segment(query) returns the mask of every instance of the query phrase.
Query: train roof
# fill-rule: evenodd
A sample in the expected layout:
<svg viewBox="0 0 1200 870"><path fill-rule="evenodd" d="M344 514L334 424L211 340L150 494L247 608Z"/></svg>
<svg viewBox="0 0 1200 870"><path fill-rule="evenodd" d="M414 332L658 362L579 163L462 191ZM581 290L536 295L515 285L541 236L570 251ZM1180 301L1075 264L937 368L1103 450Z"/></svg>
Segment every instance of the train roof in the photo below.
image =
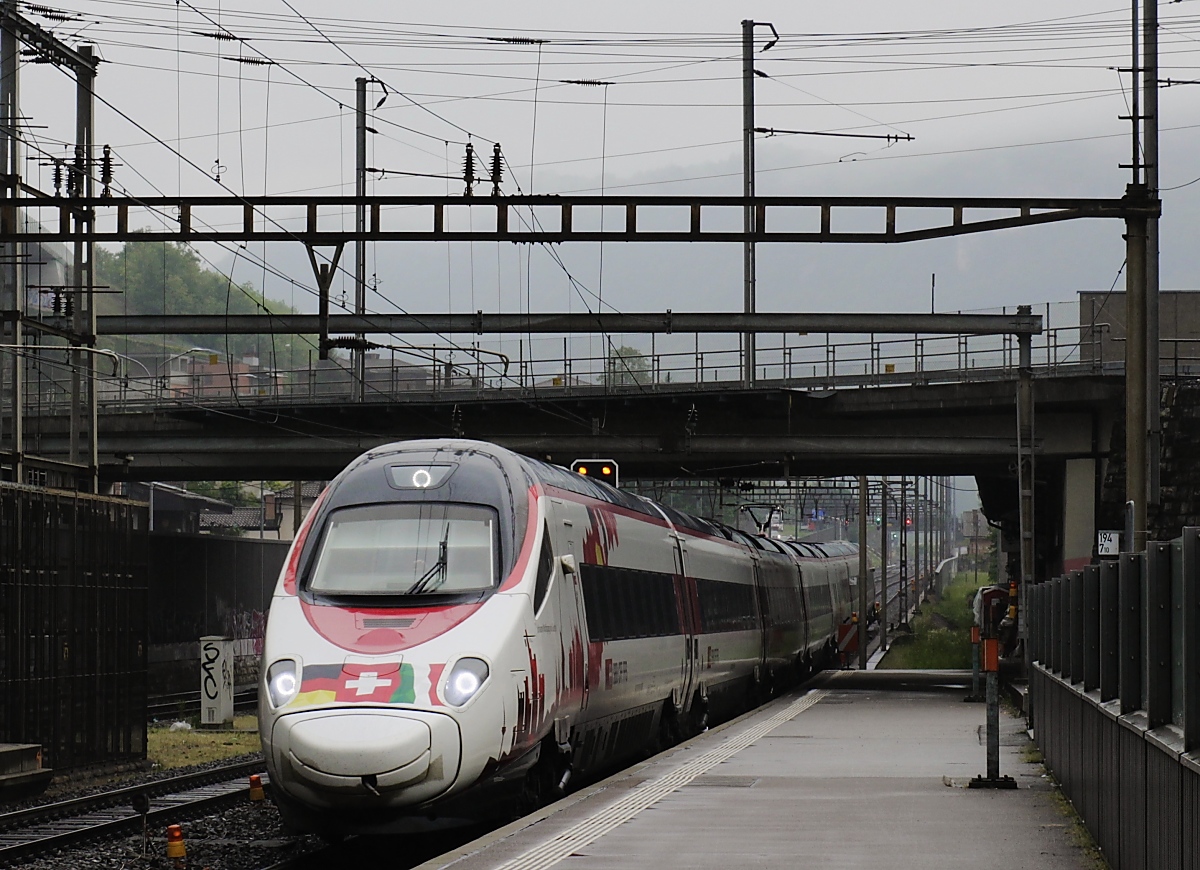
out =
<svg viewBox="0 0 1200 870"><path fill-rule="evenodd" d="M520 462L532 478L543 484L616 506L655 519L665 515L674 526L769 552L792 553L805 558L828 558L856 554L858 547L847 541L820 542L786 541L748 533L714 520L698 517L595 479L574 473L561 466L519 454L493 443L463 439L424 439L385 444L368 451L339 476L332 502L371 500L371 490L379 490L379 497L387 487L380 474L361 475L367 468L389 464L405 454L431 461L453 458L457 462L469 461L474 456L489 456L503 468L508 465L510 475L515 468L509 463Z"/></svg>

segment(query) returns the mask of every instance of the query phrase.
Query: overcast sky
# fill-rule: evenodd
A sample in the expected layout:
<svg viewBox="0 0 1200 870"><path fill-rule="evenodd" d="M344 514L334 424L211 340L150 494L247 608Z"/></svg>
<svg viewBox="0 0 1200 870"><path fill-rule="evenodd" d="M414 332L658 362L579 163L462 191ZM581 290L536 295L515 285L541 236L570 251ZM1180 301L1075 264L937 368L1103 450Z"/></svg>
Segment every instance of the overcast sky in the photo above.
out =
<svg viewBox="0 0 1200 870"><path fill-rule="evenodd" d="M95 41L104 60L97 82L97 143L111 143L120 161L117 182L132 193L221 193L220 185L241 193L353 193L353 79L370 74L385 84L372 86L373 117L369 164L391 172L371 179L372 193L462 193L461 181L398 174L458 175L468 138L487 160L493 141L501 141L507 164L504 192L741 193L741 19L774 23L780 42L757 57L757 124L781 129L913 136L914 142L785 135L758 139L759 194L1120 196L1129 178L1128 108L1130 9L1111 2L965 2L727 3L408 2L277 0L196 5L188 0L74 0L64 21L27 13L74 42ZM900 246L760 246L759 310L928 310L930 275L936 272L939 310L972 310L1073 300L1077 290L1111 287L1125 256L1117 222L1081 222ZM741 249L736 245L605 246L580 245L530 249L491 244L432 246L393 243L371 247L372 310L520 310L527 296L534 310L608 309L738 310L741 305ZM1200 182L1200 151L1193 144L1200 121L1200 85L1162 89L1163 288L1196 288ZM61 155L71 134L72 82L53 67L29 65L22 72L22 109L30 125L31 155ZM312 311L308 263L299 244L268 247L265 257L291 281L272 276L255 262L265 252L204 249L211 263ZM1161 4L1161 79L1200 79L1200 6L1189 0ZM48 170L30 161L29 175L44 189L51 186Z"/></svg>

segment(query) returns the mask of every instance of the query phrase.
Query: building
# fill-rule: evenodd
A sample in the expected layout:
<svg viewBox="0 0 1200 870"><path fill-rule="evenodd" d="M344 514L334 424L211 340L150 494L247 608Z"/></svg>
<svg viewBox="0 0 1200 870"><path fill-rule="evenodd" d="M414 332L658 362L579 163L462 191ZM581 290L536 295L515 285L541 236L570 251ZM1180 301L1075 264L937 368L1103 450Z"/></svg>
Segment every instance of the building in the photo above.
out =
<svg viewBox="0 0 1200 870"><path fill-rule="evenodd" d="M1126 321L1125 292L1083 291L1079 293L1079 317L1080 331L1079 358L1081 362L1093 363L1101 367L1123 363L1125 355ZM1192 375L1200 373L1200 290L1162 290L1159 295L1160 344L1159 355L1163 370Z"/></svg>
<svg viewBox="0 0 1200 870"><path fill-rule="evenodd" d="M115 484L113 494L149 504L149 530L157 532L187 534L196 534L203 530L203 517L211 515L228 516L234 509L232 505L222 501L189 491L181 487L159 482L144 482L128 481Z"/></svg>
<svg viewBox="0 0 1200 870"><path fill-rule="evenodd" d="M289 486L266 495L265 499L269 512L272 512L278 521L277 536L280 540L293 540L297 526L295 520L295 506L296 482ZM302 521L325 488L326 483L322 481L300 481L300 516Z"/></svg>

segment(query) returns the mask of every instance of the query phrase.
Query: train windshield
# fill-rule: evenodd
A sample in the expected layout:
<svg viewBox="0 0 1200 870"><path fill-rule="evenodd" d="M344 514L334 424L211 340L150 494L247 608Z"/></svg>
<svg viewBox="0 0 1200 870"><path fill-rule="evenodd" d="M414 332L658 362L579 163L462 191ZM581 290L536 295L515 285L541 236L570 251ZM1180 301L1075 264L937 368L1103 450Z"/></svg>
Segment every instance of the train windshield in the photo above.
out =
<svg viewBox="0 0 1200 870"><path fill-rule="evenodd" d="M491 508L429 502L374 505L336 510L330 517L308 585L309 590L315 594L392 596L481 592L494 586L497 573L496 514Z"/></svg>

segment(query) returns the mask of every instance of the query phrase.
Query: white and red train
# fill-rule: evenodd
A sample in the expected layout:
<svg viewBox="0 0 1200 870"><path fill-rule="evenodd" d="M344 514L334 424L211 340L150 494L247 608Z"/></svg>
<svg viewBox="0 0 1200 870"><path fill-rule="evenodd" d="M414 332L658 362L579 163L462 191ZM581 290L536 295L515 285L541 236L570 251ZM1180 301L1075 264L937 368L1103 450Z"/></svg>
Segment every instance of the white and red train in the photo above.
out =
<svg viewBox="0 0 1200 870"><path fill-rule="evenodd" d="M527 807L563 791L573 776L594 774L637 753L701 730L707 721L735 714L806 672L824 665L839 625L850 616L857 550L847 543L804 545L751 536L484 442L425 439L382 446L358 458L330 484L296 536L271 604L263 653L258 722L275 799L292 826L329 833L391 830L412 816L478 816L497 806Z"/></svg>

